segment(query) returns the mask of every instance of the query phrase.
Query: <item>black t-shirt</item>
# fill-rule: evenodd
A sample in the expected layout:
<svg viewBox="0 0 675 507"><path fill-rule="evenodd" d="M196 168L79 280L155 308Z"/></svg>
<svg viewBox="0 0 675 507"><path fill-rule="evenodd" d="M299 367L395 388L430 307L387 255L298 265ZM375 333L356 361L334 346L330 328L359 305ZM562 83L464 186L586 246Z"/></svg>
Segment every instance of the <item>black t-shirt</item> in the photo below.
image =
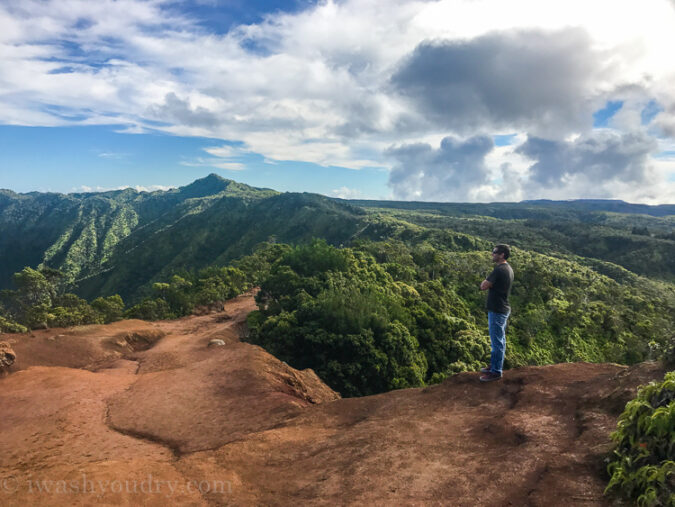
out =
<svg viewBox="0 0 675 507"><path fill-rule="evenodd" d="M492 272L486 279L494 285L488 290L487 306L487 310L493 312L506 314L510 312L510 308L508 300L514 275L511 267L507 262L496 266Z"/></svg>

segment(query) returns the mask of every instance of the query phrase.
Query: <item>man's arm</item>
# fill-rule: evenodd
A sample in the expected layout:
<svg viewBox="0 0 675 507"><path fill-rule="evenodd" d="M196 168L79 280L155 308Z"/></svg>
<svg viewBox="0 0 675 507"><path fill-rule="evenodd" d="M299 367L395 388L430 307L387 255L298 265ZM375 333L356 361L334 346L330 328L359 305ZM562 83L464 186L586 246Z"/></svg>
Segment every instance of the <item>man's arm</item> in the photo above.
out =
<svg viewBox="0 0 675 507"><path fill-rule="evenodd" d="M498 280L498 273L496 267L486 278L482 283L481 281L480 290L484 291L489 289L493 287L494 285Z"/></svg>

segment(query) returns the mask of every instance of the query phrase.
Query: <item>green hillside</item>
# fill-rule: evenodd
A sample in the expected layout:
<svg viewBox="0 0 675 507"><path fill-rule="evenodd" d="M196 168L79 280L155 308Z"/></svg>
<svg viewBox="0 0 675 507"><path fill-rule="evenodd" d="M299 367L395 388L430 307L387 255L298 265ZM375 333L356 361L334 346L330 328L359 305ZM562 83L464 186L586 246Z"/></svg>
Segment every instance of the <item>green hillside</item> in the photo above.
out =
<svg viewBox="0 0 675 507"><path fill-rule="evenodd" d="M155 273L145 258L137 253L142 251L141 246L151 238L151 243L164 233L181 229L181 222L191 217L202 216L213 218L208 212L211 207L224 208L222 202L233 202L244 208L259 200L278 195L274 190L259 189L211 175L184 187L167 191L139 192L129 189L111 192L76 194L43 194L39 193L19 194L3 190L0 194L0 289L11 286L11 275L26 266L48 266L64 272L67 282L77 285L83 280L104 276L122 266L139 275L141 284L150 279ZM193 238L189 235L174 237L176 246L182 250L190 246L180 244L183 239L188 244L193 244ZM125 285L112 291L128 293L139 285L132 282L133 288L124 291ZM91 292L83 288L82 293L91 297ZM89 284L96 290L101 284Z"/></svg>
<svg viewBox="0 0 675 507"><path fill-rule="evenodd" d="M331 245L350 245L359 240L397 240L409 245L427 244L441 251L467 252L483 250L496 242L507 242L521 250L572 261L624 283L635 284L636 274L671 282L675 281L675 206L634 205L618 201L532 201L517 203L468 204L379 201L344 201L314 194L284 193L247 186L212 174L181 188L154 192L138 192L131 189L100 193L62 194L39 193L19 194L5 190L0 191L0 288L12 288L12 275L27 266L56 268L65 275L63 282L79 295L88 299L118 294L131 303L151 293L151 283L168 279L173 273L195 271L211 265L222 265L252 252L256 245L267 240L295 244L322 237Z"/></svg>
<svg viewBox="0 0 675 507"><path fill-rule="evenodd" d="M348 205L336 203L318 195L287 193L286 194L249 196L245 199L223 195L209 200L201 199L198 207L190 201L185 208L178 206L154 222L136 230L120 241L100 272L78 281L80 294L90 298L100 294L118 293L127 299L143 293L140 289L149 282L167 279L175 271L200 269L212 264L224 265L233 259L250 253L257 244L272 239L276 241L293 243L307 241L314 237L322 237L335 244L346 241L357 232L366 214L361 210Z"/></svg>
<svg viewBox="0 0 675 507"><path fill-rule="evenodd" d="M596 260L611 262L638 274L654 278L675 281L675 220L675 206L618 205L616 201L608 201L604 208L597 201L550 202L475 204L431 203L409 203L374 201L353 201L369 211L430 228L460 232L479 237L493 243L502 241L521 248L551 255L576 256L587 258L589 266ZM621 213L609 210L621 209Z"/></svg>

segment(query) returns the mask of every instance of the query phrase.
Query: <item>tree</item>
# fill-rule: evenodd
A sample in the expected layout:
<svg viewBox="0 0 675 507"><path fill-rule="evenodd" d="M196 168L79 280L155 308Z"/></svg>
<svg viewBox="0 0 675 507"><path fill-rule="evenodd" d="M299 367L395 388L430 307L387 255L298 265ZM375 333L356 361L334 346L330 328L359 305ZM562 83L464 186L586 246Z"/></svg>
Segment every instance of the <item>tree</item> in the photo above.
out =
<svg viewBox="0 0 675 507"><path fill-rule="evenodd" d="M100 314L104 323L109 323L122 319L124 312L124 303L122 299L119 295L114 295L106 298L100 297L95 299L91 304L92 308Z"/></svg>
<svg viewBox="0 0 675 507"><path fill-rule="evenodd" d="M29 307L40 304L51 305L53 299L56 295L56 291L54 286L46 276L42 273L29 267L25 267L21 272L15 274L13 280L17 289L16 298L22 306Z"/></svg>

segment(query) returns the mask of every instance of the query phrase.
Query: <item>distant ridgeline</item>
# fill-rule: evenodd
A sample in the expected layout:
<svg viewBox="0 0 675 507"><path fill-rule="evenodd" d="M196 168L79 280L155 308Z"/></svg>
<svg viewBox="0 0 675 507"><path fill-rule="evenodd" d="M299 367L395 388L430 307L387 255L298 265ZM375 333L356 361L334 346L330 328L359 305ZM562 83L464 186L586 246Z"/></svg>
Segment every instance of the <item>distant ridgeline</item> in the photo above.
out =
<svg viewBox="0 0 675 507"><path fill-rule="evenodd" d="M671 254L675 249L675 205L652 206L613 200L591 200L551 201L541 200L516 203L493 203L487 204L375 201L348 201L365 209L429 228L449 229L479 237L493 243L502 241L524 249L559 257L564 255L614 278L622 276L621 271L607 262L620 266L637 274L675 282L675 256Z"/></svg>
<svg viewBox="0 0 675 507"><path fill-rule="evenodd" d="M520 203L468 204L379 201L345 201L307 193L280 193L272 190L255 188L212 174L187 186L167 191L140 192L130 189L109 192L72 194L34 193L20 194L0 189L0 289L12 287L12 275L26 267L44 266L62 271L76 293L88 299L115 294L133 301L148 293L151 282L163 281L179 270L196 270L212 265L224 265L233 259L251 253L256 244L269 240L293 244L320 237L330 244L347 246L356 239L386 240L390 238L413 244L427 242L446 251L469 251L489 248L489 243L503 241L526 250L572 259L616 279L629 279L634 274L675 282L675 205L652 206L627 204L621 201L528 201Z"/></svg>

